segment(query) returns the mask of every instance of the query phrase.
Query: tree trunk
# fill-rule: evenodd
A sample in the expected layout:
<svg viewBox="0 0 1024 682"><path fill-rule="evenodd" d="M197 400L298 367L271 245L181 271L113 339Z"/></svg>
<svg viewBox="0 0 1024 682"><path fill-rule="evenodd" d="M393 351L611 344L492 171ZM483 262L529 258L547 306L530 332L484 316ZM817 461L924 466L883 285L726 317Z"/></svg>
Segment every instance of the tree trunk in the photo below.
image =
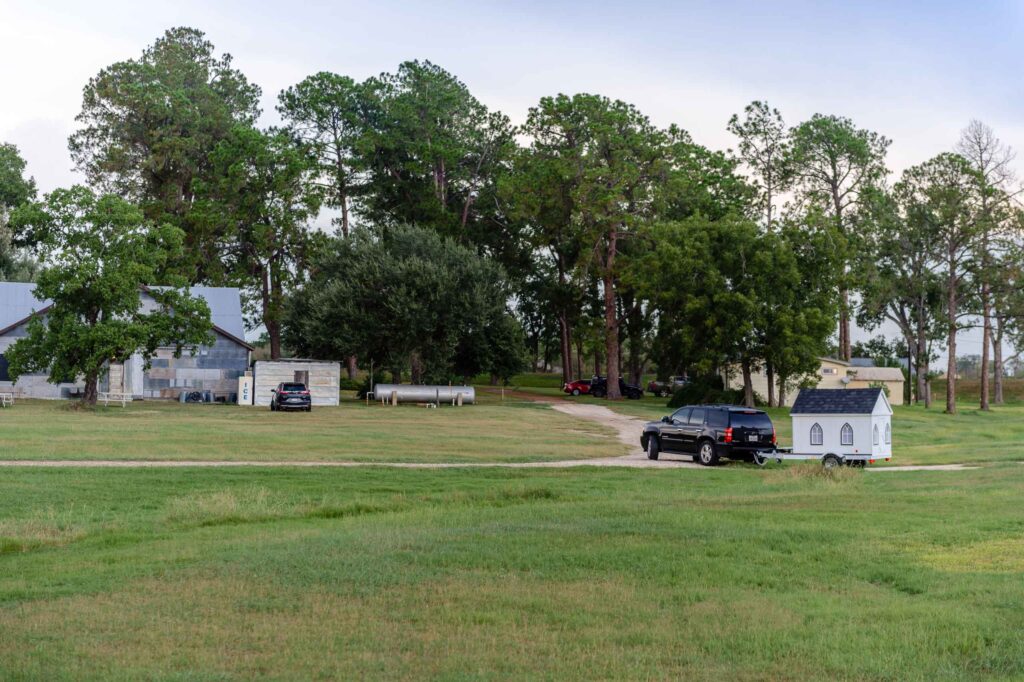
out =
<svg viewBox="0 0 1024 682"><path fill-rule="evenodd" d="M847 362L851 361L852 351L852 347L849 308L849 293L844 285L840 292L841 307L839 325L839 355L841 359Z"/></svg>
<svg viewBox="0 0 1024 682"><path fill-rule="evenodd" d="M277 360L281 358L280 324L275 311L275 294L278 287L273 280L272 265L268 263L263 269L261 280L261 293L262 315L263 321L266 328L270 343L270 350L271 360Z"/></svg>
<svg viewBox="0 0 1024 682"><path fill-rule="evenodd" d="M1000 405L1004 403L1003 384L1003 376L1004 372L1002 346L1002 340L1003 334L1002 325L997 319L993 329L992 341L993 359L993 394L992 399L995 404Z"/></svg>
<svg viewBox="0 0 1024 682"><path fill-rule="evenodd" d="M767 389L768 393L767 398L769 407L775 407L780 406L776 403L775 392L775 370L774 365L770 362L766 362L766 369Z"/></svg>
<svg viewBox="0 0 1024 682"><path fill-rule="evenodd" d="M357 375L357 358L353 355L347 358L346 361L347 375L350 380L355 380Z"/></svg>
<svg viewBox="0 0 1024 682"><path fill-rule="evenodd" d="M605 330L607 378L607 399L612 400L621 399L619 384L620 373L619 368L619 323L616 306L616 299L614 285L614 264L617 247L617 233L612 231L608 238L608 245L603 278L604 296Z"/></svg>
<svg viewBox="0 0 1024 682"><path fill-rule="evenodd" d="M582 380L583 374L583 340L580 334L575 335L576 357L576 377Z"/></svg>
<svg viewBox="0 0 1024 682"><path fill-rule="evenodd" d="M749 359L743 359L741 363L743 383L744 401L744 405L751 408L755 407L752 383L752 377L751 364Z"/></svg>
<svg viewBox="0 0 1024 682"><path fill-rule="evenodd" d="M956 338L957 326L956 322L957 308L957 301L955 267L951 259L947 285L947 314L948 318L947 341L948 356L947 367L946 398L946 414L956 414Z"/></svg>
<svg viewBox="0 0 1024 682"><path fill-rule="evenodd" d="M917 312L916 350L915 354L916 368L916 398L918 402L924 400L926 409L931 407L930 390L928 390L929 352L924 323L924 315L923 304L919 304Z"/></svg>
<svg viewBox="0 0 1024 682"><path fill-rule="evenodd" d="M990 410L989 357L992 334L991 304L988 285L983 283L981 292L983 307L983 330L980 385L980 410Z"/></svg>
<svg viewBox="0 0 1024 682"><path fill-rule="evenodd" d="M569 383L573 380L571 328L566 314L563 312L559 317L560 343L560 349L563 383Z"/></svg>
<svg viewBox="0 0 1024 682"><path fill-rule="evenodd" d="M423 372L422 360L418 352L413 352L410 356L410 362L411 384L421 384Z"/></svg>
<svg viewBox="0 0 1024 682"><path fill-rule="evenodd" d="M391 369L391 383L396 384L402 384L402 375L401 368L396 367Z"/></svg>
<svg viewBox="0 0 1024 682"><path fill-rule="evenodd" d="M778 381L778 407L786 407L786 382L788 377L780 374Z"/></svg>
<svg viewBox="0 0 1024 682"><path fill-rule="evenodd" d="M97 404L98 394L98 381L99 375L96 371L85 375L85 385L81 401L81 405L94 406Z"/></svg>

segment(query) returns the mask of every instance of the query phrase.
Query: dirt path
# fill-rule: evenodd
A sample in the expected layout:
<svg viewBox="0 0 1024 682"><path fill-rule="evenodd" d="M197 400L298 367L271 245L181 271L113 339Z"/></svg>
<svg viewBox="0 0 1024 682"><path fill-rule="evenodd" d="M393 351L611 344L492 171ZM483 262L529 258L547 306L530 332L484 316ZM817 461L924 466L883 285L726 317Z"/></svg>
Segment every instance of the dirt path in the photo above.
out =
<svg viewBox="0 0 1024 682"><path fill-rule="evenodd" d="M256 467L271 468L292 467L309 468L318 467L341 468L374 466L411 469L484 468L557 468L587 466L603 466L645 468L705 468L693 462L691 456L662 453L659 460L648 460L639 443L645 421L618 413L604 406L534 397L539 402L546 402L553 409L574 418L598 422L613 429L621 442L629 447L629 453L623 456L574 460L516 463L488 462L435 463L295 461L192 461L170 460L0 460L0 467L45 467L104 468L202 468L225 467ZM867 468L866 471L951 471L978 468L961 464L915 465Z"/></svg>

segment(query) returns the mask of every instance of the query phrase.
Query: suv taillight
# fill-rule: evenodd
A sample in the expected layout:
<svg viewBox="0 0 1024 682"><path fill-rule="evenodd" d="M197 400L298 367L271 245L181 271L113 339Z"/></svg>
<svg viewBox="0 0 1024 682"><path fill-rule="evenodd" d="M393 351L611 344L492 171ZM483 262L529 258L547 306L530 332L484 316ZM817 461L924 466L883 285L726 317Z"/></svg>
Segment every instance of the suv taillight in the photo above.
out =
<svg viewBox="0 0 1024 682"><path fill-rule="evenodd" d="M774 445L778 444L777 443L777 436L776 431L774 425L773 426L773 432L771 442Z"/></svg>
<svg viewBox="0 0 1024 682"><path fill-rule="evenodd" d="M727 427L724 432L724 443L731 443L733 439L733 431L732 427Z"/></svg>

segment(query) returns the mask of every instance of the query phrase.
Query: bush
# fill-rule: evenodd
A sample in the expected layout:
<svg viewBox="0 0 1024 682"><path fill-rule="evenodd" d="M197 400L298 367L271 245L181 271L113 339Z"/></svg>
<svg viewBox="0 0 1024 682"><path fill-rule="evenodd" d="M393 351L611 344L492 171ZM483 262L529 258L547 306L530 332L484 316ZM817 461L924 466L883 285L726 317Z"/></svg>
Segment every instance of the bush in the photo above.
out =
<svg viewBox="0 0 1024 682"><path fill-rule="evenodd" d="M346 376L341 376L339 383L339 389L342 391L360 391L369 380L368 376L363 379L350 379Z"/></svg>
<svg viewBox="0 0 1024 682"><path fill-rule="evenodd" d="M667 404L670 409L690 404L707 404L718 403L741 404L743 400L743 390L725 389L721 375L710 375L696 378L689 383L675 391Z"/></svg>

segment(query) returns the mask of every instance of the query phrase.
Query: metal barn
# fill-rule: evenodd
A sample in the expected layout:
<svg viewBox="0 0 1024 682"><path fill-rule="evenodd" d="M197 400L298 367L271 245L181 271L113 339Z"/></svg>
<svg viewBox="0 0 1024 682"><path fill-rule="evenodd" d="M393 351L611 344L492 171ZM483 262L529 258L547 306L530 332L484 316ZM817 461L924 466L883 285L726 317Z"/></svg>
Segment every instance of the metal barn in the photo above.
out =
<svg viewBox="0 0 1024 682"><path fill-rule="evenodd" d="M180 358L173 358L173 348L158 349L147 370L141 355L137 354L122 364L112 364L106 377L101 380L100 390L130 394L133 398L178 399L182 392L212 393L215 397L230 400L238 388L238 379L248 369L252 347L243 340L245 332L239 290L235 288L201 287L197 286L190 289L191 294L206 301L211 311L212 330L215 340L214 345L198 347L194 355L185 350ZM54 385L48 382L46 374L23 375L15 382L10 382L3 352L26 333L27 323L36 315L45 315L52 302L36 299L32 283L0 282L0 390L12 392L19 397L55 399L67 398L84 388L84 383L78 379ZM143 288L140 292L140 308L145 309L156 304Z"/></svg>

